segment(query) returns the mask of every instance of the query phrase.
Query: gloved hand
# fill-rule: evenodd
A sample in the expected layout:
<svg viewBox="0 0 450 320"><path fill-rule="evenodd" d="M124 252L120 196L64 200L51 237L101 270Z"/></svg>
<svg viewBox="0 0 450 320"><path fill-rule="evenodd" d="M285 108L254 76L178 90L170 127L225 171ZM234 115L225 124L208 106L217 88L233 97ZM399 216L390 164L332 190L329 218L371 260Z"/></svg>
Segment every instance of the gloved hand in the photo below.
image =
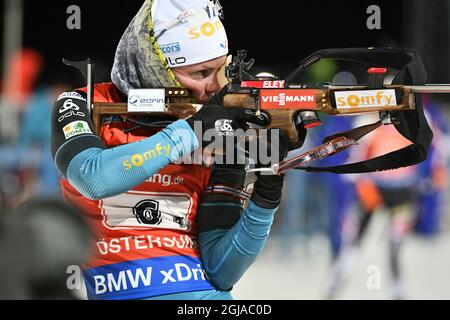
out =
<svg viewBox="0 0 450 320"><path fill-rule="evenodd" d="M195 127L195 123L200 123L201 125L202 134L211 129L216 129L216 121L219 125L219 121L224 127L221 131L225 134L225 128L231 131L236 129L233 122L233 118L223 106L217 105L204 105L197 113L187 119L186 120L192 129L197 133L196 128L198 130L199 126Z"/></svg>
<svg viewBox="0 0 450 320"><path fill-rule="evenodd" d="M257 181L254 184L254 190L252 194L251 199L254 203L261 207L271 209L278 207L281 201L282 189L283 188L284 174L278 175L257 172ZM281 130L277 129L269 129L267 132L267 146L268 150L267 154L270 154L274 151L278 151L279 161L283 160L287 156L289 145L289 140L286 134ZM271 132L275 130L279 132L278 139L271 140ZM272 164L264 164L258 163L257 167L261 168L264 167L268 167Z"/></svg>
<svg viewBox="0 0 450 320"><path fill-rule="evenodd" d="M230 92L228 85L225 85L220 91L216 93L210 98L208 102L205 103L205 105L214 105L212 104L219 105L223 105L224 103L224 97L227 93L231 93Z"/></svg>
<svg viewBox="0 0 450 320"><path fill-rule="evenodd" d="M202 126L202 133L210 129L214 129L218 132L225 134L231 130L235 130L238 128L246 129L246 122L257 124L262 126L267 124L268 119L263 116L257 116L253 110L244 108L225 108L221 105L215 104L206 104L195 114L186 120L194 131L194 125L196 121L201 122Z"/></svg>

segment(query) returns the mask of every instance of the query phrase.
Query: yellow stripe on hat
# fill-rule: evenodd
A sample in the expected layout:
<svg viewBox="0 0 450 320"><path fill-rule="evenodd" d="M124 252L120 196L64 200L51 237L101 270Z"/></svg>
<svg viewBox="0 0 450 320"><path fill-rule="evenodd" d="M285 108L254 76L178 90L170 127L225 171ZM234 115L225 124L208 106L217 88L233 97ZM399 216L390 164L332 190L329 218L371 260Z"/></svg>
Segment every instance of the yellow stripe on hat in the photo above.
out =
<svg viewBox="0 0 450 320"><path fill-rule="evenodd" d="M149 8L150 8L148 16L148 29L150 40L151 43L154 49L156 54L165 68L170 78L174 81L176 86L178 87L182 87L181 83L177 80L164 55L161 49L156 40L154 29L153 22L151 14L151 9L153 1L151 0L151 2Z"/></svg>

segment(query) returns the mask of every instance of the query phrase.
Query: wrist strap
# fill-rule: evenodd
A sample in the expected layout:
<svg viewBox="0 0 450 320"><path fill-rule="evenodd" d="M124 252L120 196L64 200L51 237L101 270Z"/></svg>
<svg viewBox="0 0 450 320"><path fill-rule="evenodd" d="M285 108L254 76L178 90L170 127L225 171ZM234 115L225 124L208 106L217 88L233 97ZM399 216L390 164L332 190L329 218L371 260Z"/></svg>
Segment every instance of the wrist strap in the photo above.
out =
<svg viewBox="0 0 450 320"><path fill-rule="evenodd" d="M249 199L251 195L247 192L245 190L231 187L226 185L218 184L213 184L215 185L211 185L206 188L204 194L219 194L231 196L240 200L244 201Z"/></svg>
<svg viewBox="0 0 450 320"><path fill-rule="evenodd" d="M263 197L260 195L259 195L257 190L254 190L254 191L251 197L251 201L252 201L257 205L260 207L268 209L274 209L278 207L280 205L281 201L281 196L279 199L275 200L270 200L265 197Z"/></svg>

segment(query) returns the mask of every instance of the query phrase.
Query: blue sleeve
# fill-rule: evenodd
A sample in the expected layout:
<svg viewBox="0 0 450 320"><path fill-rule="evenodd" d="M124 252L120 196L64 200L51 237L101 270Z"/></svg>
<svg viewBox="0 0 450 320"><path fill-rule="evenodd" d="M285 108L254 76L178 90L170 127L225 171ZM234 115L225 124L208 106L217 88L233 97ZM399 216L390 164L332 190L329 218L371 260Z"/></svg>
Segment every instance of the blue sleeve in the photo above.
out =
<svg viewBox="0 0 450 320"><path fill-rule="evenodd" d="M141 141L109 149L92 147L81 152L71 159L67 169L67 179L81 194L90 199L101 199L123 193L142 183L160 169L190 153L198 147L198 142L196 136L186 121L180 120L170 125L160 132ZM55 158L59 158L57 152ZM69 141L73 143L75 139Z"/></svg>
<svg viewBox="0 0 450 320"><path fill-rule="evenodd" d="M199 233L199 240L202 258L204 266L210 280L221 290L229 290L239 280L249 267L256 259L262 250L268 237L275 213L277 209L267 209L259 207L255 203L251 202L234 226L228 230L224 229L216 229ZM210 210L215 210L213 206L220 206L220 204L207 203L203 205L211 206Z"/></svg>

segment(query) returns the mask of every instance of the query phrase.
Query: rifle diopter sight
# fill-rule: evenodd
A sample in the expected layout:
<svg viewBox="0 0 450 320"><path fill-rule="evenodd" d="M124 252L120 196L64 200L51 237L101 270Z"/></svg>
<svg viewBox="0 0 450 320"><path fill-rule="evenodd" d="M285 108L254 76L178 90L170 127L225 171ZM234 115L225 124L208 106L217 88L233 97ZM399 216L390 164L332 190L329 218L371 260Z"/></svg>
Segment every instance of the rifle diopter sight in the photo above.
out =
<svg viewBox="0 0 450 320"><path fill-rule="evenodd" d="M226 77L228 78L229 82L234 83L243 81L248 80L256 80L256 77L247 72L253 67L255 61L252 57L250 60L246 61L245 60L247 57L247 50L238 50L236 55L233 59L231 63L227 66L225 71L226 73Z"/></svg>

